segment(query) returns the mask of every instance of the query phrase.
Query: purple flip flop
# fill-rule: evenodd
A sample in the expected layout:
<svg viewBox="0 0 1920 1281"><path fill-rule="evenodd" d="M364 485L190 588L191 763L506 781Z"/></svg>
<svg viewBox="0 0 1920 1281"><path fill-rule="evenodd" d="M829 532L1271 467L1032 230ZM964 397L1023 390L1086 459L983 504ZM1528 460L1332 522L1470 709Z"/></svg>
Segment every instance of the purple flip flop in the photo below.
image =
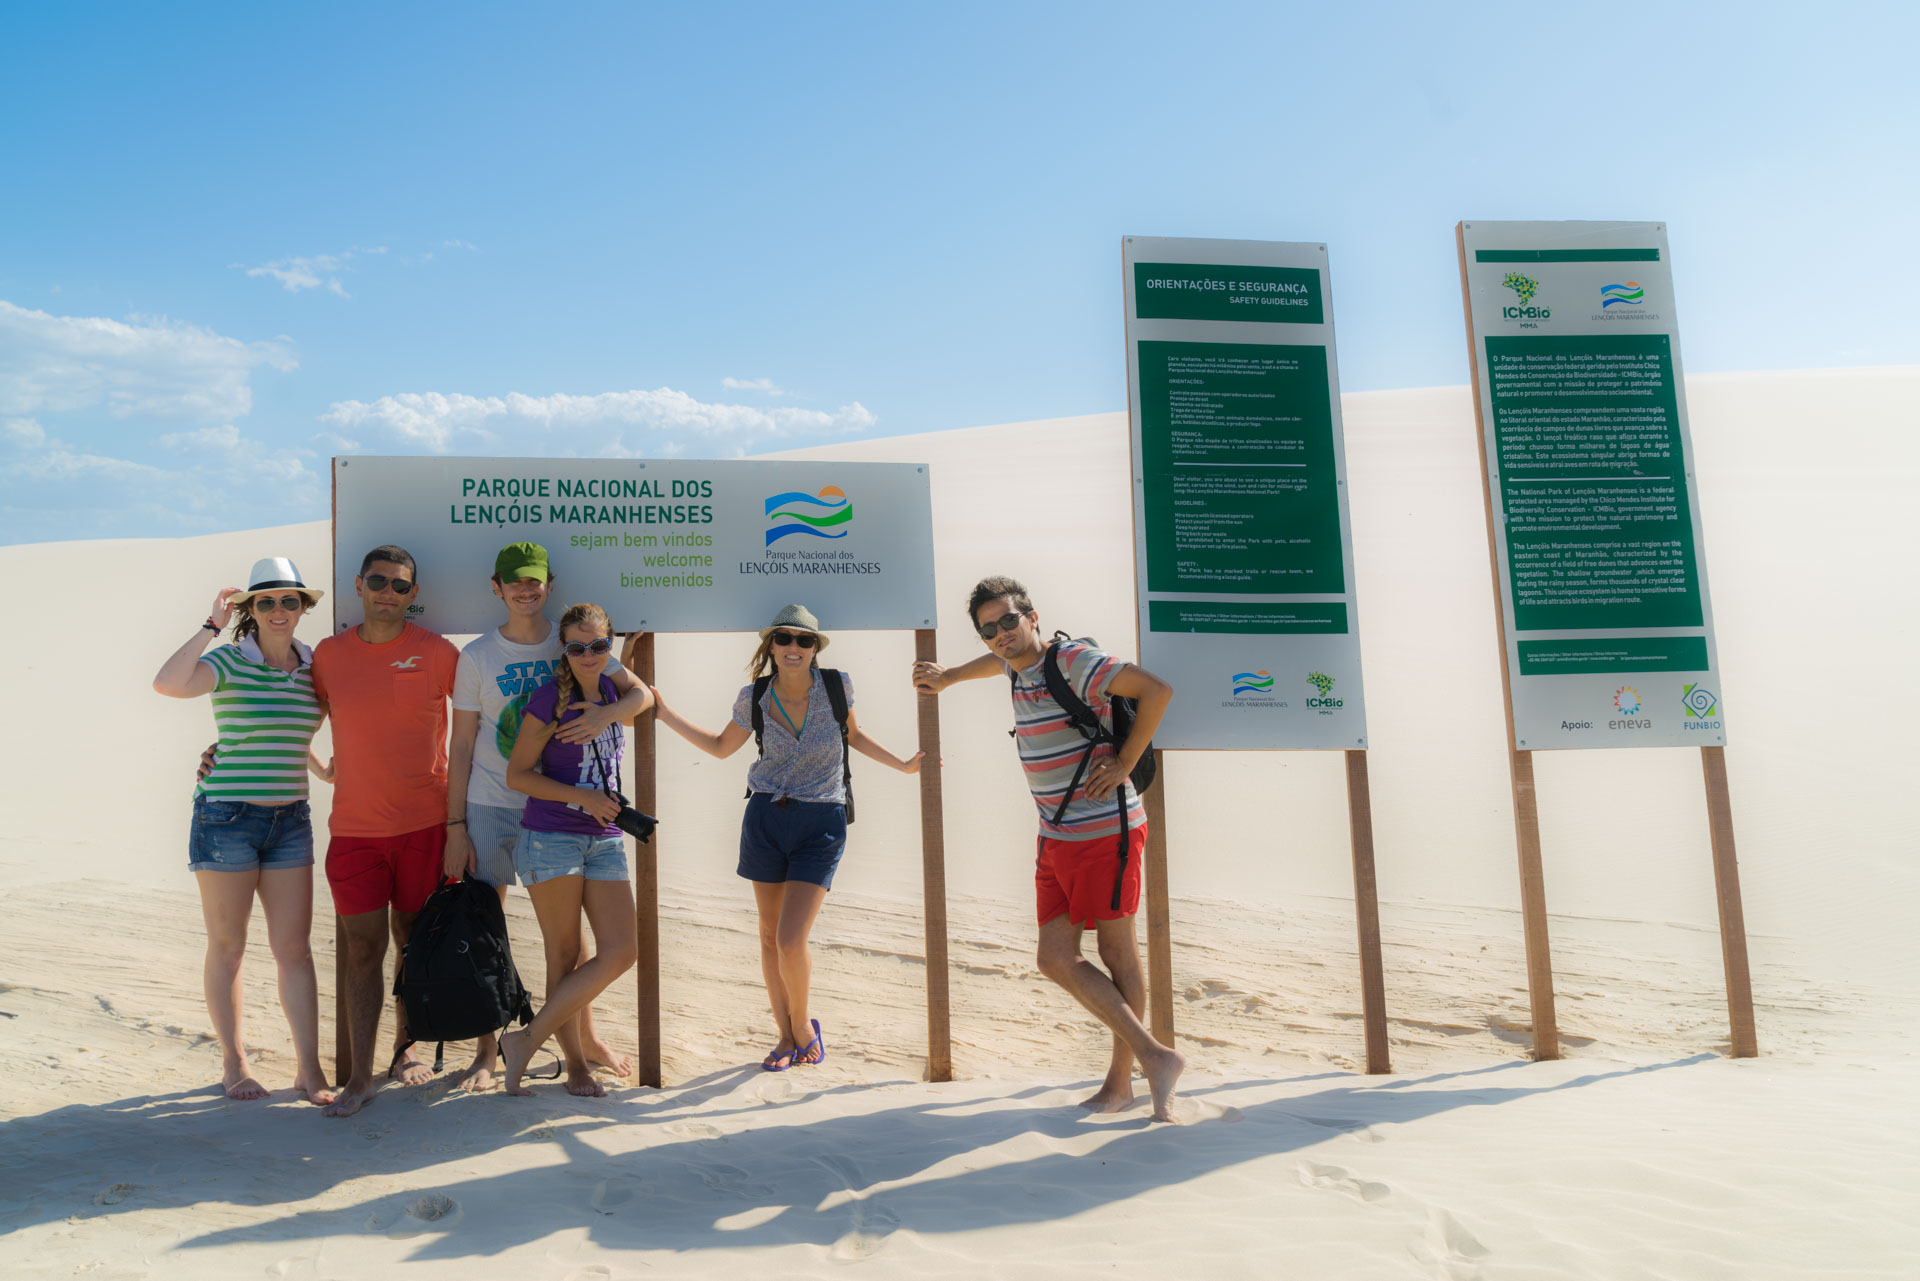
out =
<svg viewBox="0 0 1920 1281"><path fill-rule="evenodd" d="M811 1019L810 1022L815 1035L812 1041L795 1051L792 1060L793 1065L814 1065L824 1062L827 1057L820 1025L818 1019ZM803 1057L817 1048L819 1058L810 1060Z"/></svg>

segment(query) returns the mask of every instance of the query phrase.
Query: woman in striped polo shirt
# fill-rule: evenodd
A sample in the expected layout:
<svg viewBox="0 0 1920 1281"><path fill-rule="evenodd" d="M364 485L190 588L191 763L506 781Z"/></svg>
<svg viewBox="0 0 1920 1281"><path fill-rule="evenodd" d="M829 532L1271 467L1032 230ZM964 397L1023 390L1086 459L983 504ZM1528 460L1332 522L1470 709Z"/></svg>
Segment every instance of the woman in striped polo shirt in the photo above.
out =
<svg viewBox="0 0 1920 1281"><path fill-rule="evenodd" d="M318 1055L316 975L309 944L314 859L306 774L331 779L332 768L313 757L309 745L325 716L312 689L310 648L294 638L295 625L323 593L305 585L292 561L275 557L256 562L247 589L222 588L207 619L163 665L153 682L156 692L182 700L211 694L218 735L216 762L195 789L188 864L199 885L208 942L203 974L208 1007L223 1051L223 1089L234 1100L264 1099L270 1092L253 1076L242 1037L240 970L253 900L257 892L265 913L283 1010L289 1022L298 1063L293 1086L317 1105L333 1101ZM232 622L234 642L202 652Z"/></svg>

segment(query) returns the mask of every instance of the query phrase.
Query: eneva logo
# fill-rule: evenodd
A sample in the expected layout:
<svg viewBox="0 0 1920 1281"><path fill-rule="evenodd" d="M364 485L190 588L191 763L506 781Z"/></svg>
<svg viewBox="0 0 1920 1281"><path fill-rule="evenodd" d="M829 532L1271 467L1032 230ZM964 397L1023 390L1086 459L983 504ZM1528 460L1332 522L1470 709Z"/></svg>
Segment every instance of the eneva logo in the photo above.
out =
<svg viewBox="0 0 1920 1281"><path fill-rule="evenodd" d="M1637 690L1629 686L1624 686L1616 690L1613 700L1615 709L1626 716L1632 716L1639 712L1642 705L1640 696Z"/></svg>
<svg viewBox="0 0 1920 1281"><path fill-rule="evenodd" d="M770 524L765 535L765 545L769 546L790 535L801 534L824 539L843 539L850 531L843 528L834 533L834 527L849 525L854 511L844 491L835 485L827 485L815 495L789 491L765 499L765 511Z"/></svg>
<svg viewBox="0 0 1920 1281"><path fill-rule="evenodd" d="M1271 696L1273 678L1268 670L1259 671L1235 673L1232 677L1232 693L1235 698L1247 695L1258 696Z"/></svg>
<svg viewBox="0 0 1920 1281"><path fill-rule="evenodd" d="M1331 714L1331 710L1344 707L1344 700L1332 697L1331 692L1335 684L1335 679L1318 671L1308 674L1305 680L1318 691L1318 697L1310 697L1305 700L1307 708L1319 710L1324 714Z"/></svg>
<svg viewBox="0 0 1920 1281"><path fill-rule="evenodd" d="M1502 316L1509 319L1548 319L1551 315L1551 309L1546 307L1535 307L1530 304L1539 288L1539 281L1520 272L1508 272L1502 282L1503 286L1513 290L1519 301L1519 306L1506 306L1501 309Z"/></svg>

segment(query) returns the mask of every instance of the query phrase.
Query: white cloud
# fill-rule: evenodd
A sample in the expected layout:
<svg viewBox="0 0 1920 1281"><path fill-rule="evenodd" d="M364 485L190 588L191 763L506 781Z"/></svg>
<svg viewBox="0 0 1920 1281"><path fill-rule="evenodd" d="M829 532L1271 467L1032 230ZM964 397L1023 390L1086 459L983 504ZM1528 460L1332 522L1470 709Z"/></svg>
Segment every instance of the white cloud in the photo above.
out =
<svg viewBox="0 0 1920 1281"><path fill-rule="evenodd" d="M664 455L668 449L699 441L706 449L725 448L737 453L762 440L803 435L831 435L866 430L878 419L857 401L833 411L780 407L770 409L700 401L680 391L664 388L580 395L477 397L459 393L400 393L369 402L337 401L321 416L321 421L345 429L384 428L407 444L437 453L449 452L457 444L488 444L506 437L519 442L530 427L549 435L557 430L620 429L611 443L632 456ZM641 439L628 441L628 428ZM606 449L601 441L589 448Z"/></svg>
<svg viewBox="0 0 1920 1281"><path fill-rule="evenodd" d="M185 432L165 434L159 437L159 444L174 449L203 450L234 449L240 444L240 432L233 424L227 424L222 426L201 428Z"/></svg>
<svg viewBox="0 0 1920 1281"><path fill-rule="evenodd" d="M460 239L450 239L442 242L443 247L452 248L457 248L477 252L479 248L473 244Z"/></svg>
<svg viewBox="0 0 1920 1281"><path fill-rule="evenodd" d="M104 404L115 417L144 416L212 421L242 417L251 410L250 374L260 364L286 371L297 367L287 339L247 343L200 327L159 318L134 317L125 322L95 317L57 316L0 301L0 413L78 410Z"/></svg>
<svg viewBox="0 0 1920 1281"><path fill-rule="evenodd" d="M756 391L772 396L785 396L791 394L768 378L742 379L729 376L722 378L722 386L728 390L747 391Z"/></svg>
<svg viewBox="0 0 1920 1281"><path fill-rule="evenodd" d="M307 257L291 257L244 269L249 278L271 278L279 281L286 291L296 293L306 289L323 288L341 298L351 297L341 282L340 276L352 270L349 264L359 254L382 255L388 252L385 246L367 247L355 246L336 254L324 254Z"/></svg>
<svg viewBox="0 0 1920 1281"><path fill-rule="evenodd" d="M114 456L52 437L31 420L12 419L0 436L0 543L50 537L100 537L129 528L148 530L155 524L185 533L309 519L325 510L326 486L300 452L266 447L230 425L162 436L163 445L191 451L183 466L165 466Z"/></svg>

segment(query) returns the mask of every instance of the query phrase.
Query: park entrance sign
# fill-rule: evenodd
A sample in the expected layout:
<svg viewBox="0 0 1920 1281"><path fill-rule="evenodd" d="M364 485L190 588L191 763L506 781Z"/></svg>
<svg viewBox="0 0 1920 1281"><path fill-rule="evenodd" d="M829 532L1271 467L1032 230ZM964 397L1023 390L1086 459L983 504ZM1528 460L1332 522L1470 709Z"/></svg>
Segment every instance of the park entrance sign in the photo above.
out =
<svg viewBox="0 0 1920 1281"><path fill-rule="evenodd" d="M803 600L831 630L917 630L934 626L934 573L929 476L925 465L894 463L351 457L334 459L337 625L361 621L353 581L365 550L394 543L415 555L423 585L416 622L444 634L477 634L498 625L501 610L488 585L496 550L519 540L545 546L564 599L599 602L620 631L756 631L785 604Z"/></svg>
<svg viewBox="0 0 1920 1281"><path fill-rule="evenodd" d="M1133 502L1141 664L1174 680L1182 690L1155 734L1161 747L1213 749L1364 749L1366 732L1342 427L1326 252L1323 244L1125 237L1122 248L1133 459Z"/></svg>
<svg viewBox="0 0 1920 1281"><path fill-rule="evenodd" d="M1461 249L1514 741L1522 750L1723 745L1725 733L1666 237L1662 224L1591 222L1475 222L1461 224Z"/></svg>

